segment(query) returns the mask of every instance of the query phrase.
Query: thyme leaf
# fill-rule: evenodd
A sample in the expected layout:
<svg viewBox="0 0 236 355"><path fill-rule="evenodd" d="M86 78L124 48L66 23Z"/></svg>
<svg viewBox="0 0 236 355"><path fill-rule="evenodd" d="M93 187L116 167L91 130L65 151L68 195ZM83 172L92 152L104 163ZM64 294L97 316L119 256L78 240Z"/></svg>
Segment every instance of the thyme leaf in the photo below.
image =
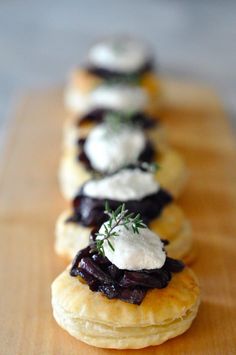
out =
<svg viewBox="0 0 236 355"><path fill-rule="evenodd" d="M109 205L107 201L105 203L105 209L104 213L108 215L109 219L104 225L104 231L96 233L96 237L95 245L96 243L96 248L101 255L105 256L104 247L104 242L107 241L108 245L112 251L115 251L114 246L111 242L110 237L118 237L119 235L115 229L118 226L124 226L128 230L132 229L133 233L139 234L139 230L143 228L147 228L146 224L144 224L139 213L135 217L133 213L128 213L128 211L125 207L124 203L119 206L116 210L112 210Z"/></svg>
<svg viewBox="0 0 236 355"><path fill-rule="evenodd" d="M133 123L133 117L134 113L133 111L125 112L120 112L112 111L105 114L104 121L108 129L107 130L107 134L115 134L124 128L125 125L132 125Z"/></svg>

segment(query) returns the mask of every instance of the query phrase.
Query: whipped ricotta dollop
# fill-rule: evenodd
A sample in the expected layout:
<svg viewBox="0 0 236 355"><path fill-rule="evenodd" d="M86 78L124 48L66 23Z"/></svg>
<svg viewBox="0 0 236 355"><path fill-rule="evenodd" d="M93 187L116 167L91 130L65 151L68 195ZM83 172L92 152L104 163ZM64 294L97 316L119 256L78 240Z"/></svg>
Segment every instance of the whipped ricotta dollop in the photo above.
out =
<svg viewBox="0 0 236 355"><path fill-rule="evenodd" d="M148 96L146 92L141 88L137 86L133 86L120 84L116 85L101 85L97 87L93 90L85 93L79 92L77 88L72 87L68 87L65 93L65 105L73 111L81 113L81 114L85 114L97 108L104 108L127 112L131 111L135 112L144 110L148 103Z"/></svg>
<svg viewBox="0 0 236 355"><path fill-rule="evenodd" d="M110 199L118 201L140 200L145 197L152 194L156 193L160 188L159 183L155 180L154 176L151 172L143 171L137 168L138 169L124 169L110 176L101 179L93 180L88 181L84 186L83 193L87 196L92 198L105 199Z"/></svg>
<svg viewBox="0 0 236 355"><path fill-rule="evenodd" d="M88 54L88 59L89 63L97 67L103 68L123 73L127 73L136 71L142 67L149 59L151 56L150 51L146 45L142 42L138 40L127 37L112 37L99 42L93 46L90 50Z"/></svg>
<svg viewBox="0 0 236 355"><path fill-rule="evenodd" d="M139 156L145 147L146 143L146 139L142 130L138 128L127 127L126 125L122 126L116 131L112 131L108 124L103 123L96 126L88 135L84 145L84 151L94 169L100 172L113 172L126 165L137 162Z"/></svg>
<svg viewBox="0 0 236 355"><path fill-rule="evenodd" d="M139 234L133 232L131 226L128 225L129 229L128 230L123 226L118 226L113 229L119 235L108 238L114 248L114 252L110 247L105 239L103 246L104 248L105 256L115 265L120 269L132 270L153 269L159 269L164 265L166 258L166 254L163 248L163 244L159 236L152 232L150 229L146 228L139 229ZM100 227L99 233L104 233L105 228L104 224ZM103 237L97 236L98 239Z"/></svg>

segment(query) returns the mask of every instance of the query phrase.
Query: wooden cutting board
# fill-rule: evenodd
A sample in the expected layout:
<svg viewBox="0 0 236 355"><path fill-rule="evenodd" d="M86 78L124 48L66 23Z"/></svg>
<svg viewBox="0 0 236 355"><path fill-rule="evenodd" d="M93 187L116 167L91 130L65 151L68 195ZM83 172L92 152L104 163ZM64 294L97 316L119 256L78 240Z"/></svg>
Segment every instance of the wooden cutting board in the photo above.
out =
<svg viewBox="0 0 236 355"><path fill-rule="evenodd" d="M164 119L169 129L171 140L185 158L190 170L189 183L180 201L192 223L198 253L198 257L193 267L200 279L202 290L202 302L198 316L191 329L183 335L158 347L151 347L144 350L119 352L94 348L77 341L60 328L53 319L50 302L50 283L66 266L66 262L55 255L53 249L55 220L66 204L60 196L57 181L57 173L60 150L62 123L65 117L62 105L62 92L58 89L39 91L31 93L24 98L16 110L0 174L0 283L1 291L0 314L1 318L0 345L0 354L6 355L17 354L29 355L100 354L120 353L125 354L236 354L236 222L236 152L234 139L217 98L209 89L178 82L164 81L168 104Z"/></svg>

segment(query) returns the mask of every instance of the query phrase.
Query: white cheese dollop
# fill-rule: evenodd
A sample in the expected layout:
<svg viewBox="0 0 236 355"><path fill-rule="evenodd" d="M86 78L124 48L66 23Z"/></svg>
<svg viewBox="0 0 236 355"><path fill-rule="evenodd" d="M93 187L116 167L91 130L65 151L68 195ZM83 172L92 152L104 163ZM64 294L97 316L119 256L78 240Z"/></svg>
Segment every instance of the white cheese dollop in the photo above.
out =
<svg viewBox="0 0 236 355"><path fill-rule="evenodd" d="M127 112L133 111L135 112L144 110L148 103L148 96L146 92L141 87L135 86L124 85L118 84L120 85L101 85L89 92L83 93L78 91L78 89L73 87L68 87L65 93L65 105L74 112L78 112L81 114L85 114L94 109L99 108L104 108Z"/></svg>
<svg viewBox="0 0 236 355"><path fill-rule="evenodd" d="M138 128L130 128L125 125L116 131L112 131L106 123L104 123L96 126L88 135L84 146L84 150L93 168L100 172L113 172L126 165L137 162L138 157L145 147L146 139L142 130Z"/></svg>
<svg viewBox="0 0 236 355"><path fill-rule="evenodd" d="M126 37L112 37L99 42L94 45L90 50L88 54L88 61L94 66L123 73L127 73L131 72L136 71L144 65L150 57L150 51L145 44L140 41Z"/></svg>
<svg viewBox="0 0 236 355"><path fill-rule="evenodd" d="M112 199L118 201L139 200L149 195L156 193L160 188L159 184L156 180L154 176L151 172L143 171L137 168L133 170L129 169L124 169L110 176L108 176L102 179L92 180L88 181L84 186L83 193L87 196L94 198L103 199Z"/></svg>
<svg viewBox="0 0 236 355"><path fill-rule="evenodd" d="M117 232L118 236L110 237L109 240L112 244L114 248L114 251L110 248L106 239L103 244L104 248L105 256L114 264L120 269L133 270L152 269L161 268L164 264L166 259L166 255L163 249L163 244L160 239L158 235L157 235L147 228L139 229L139 234L133 232L130 226L128 230L123 226L116 226L113 231ZM104 233L105 229L104 223L100 228L99 233ZM102 238L100 235L96 238Z"/></svg>

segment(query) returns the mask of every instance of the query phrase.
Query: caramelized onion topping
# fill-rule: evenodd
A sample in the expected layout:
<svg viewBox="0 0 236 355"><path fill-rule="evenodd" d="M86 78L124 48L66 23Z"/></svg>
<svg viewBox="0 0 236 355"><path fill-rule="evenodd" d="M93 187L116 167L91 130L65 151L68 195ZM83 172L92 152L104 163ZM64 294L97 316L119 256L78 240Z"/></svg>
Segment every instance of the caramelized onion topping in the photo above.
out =
<svg viewBox="0 0 236 355"><path fill-rule="evenodd" d="M73 201L73 210L74 212L72 216L68 218L67 222L71 222L78 223L84 226L99 226L107 220L107 216L108 215L104 214L105 204L106 200L109 204L110 208L114 210L118 208L121 202L122 201L118 201L109 199L102 199L94 198L87 196L83 195L83 187L80 192ZM140 213L144 222L144 223L148 224L151 220L159 216L165 206L171 202L173 198L165 189L160 189L155 193L147 196L139 200L129 200L125 202L126 208L132 213Z"/></svg>
<svg viewBox="0 0 236 355"><path fill-rule="evenodd" d="M149 289L157 288L159 289L167 287L172 277L172 273L180 272L183 270L184 266L183 262L167 257L165 263L162 268L158 269L134 271L122 270L118 268L105 257L98 254L92 243L91 245L78 252L73 261L70 271L70 275L73 277L79 276L85 280L92 292L100 292L108 298L112 299L116 298L129 303L140 305Z"/></svg>
<svg viewBox="0 0 236 355"><path fill-rule="evenodd" d="M127 73L124 73L119 71L108 69L102 67L94 66L90 65L86 68L88 72L101 78L104 80L108 81L113 80L111 81L116 80L123 83L132 81L132 78L139 78L144 74L150 72L155 69L154 68L154 64L152 59L149 59L138 70Z"/></svg>

